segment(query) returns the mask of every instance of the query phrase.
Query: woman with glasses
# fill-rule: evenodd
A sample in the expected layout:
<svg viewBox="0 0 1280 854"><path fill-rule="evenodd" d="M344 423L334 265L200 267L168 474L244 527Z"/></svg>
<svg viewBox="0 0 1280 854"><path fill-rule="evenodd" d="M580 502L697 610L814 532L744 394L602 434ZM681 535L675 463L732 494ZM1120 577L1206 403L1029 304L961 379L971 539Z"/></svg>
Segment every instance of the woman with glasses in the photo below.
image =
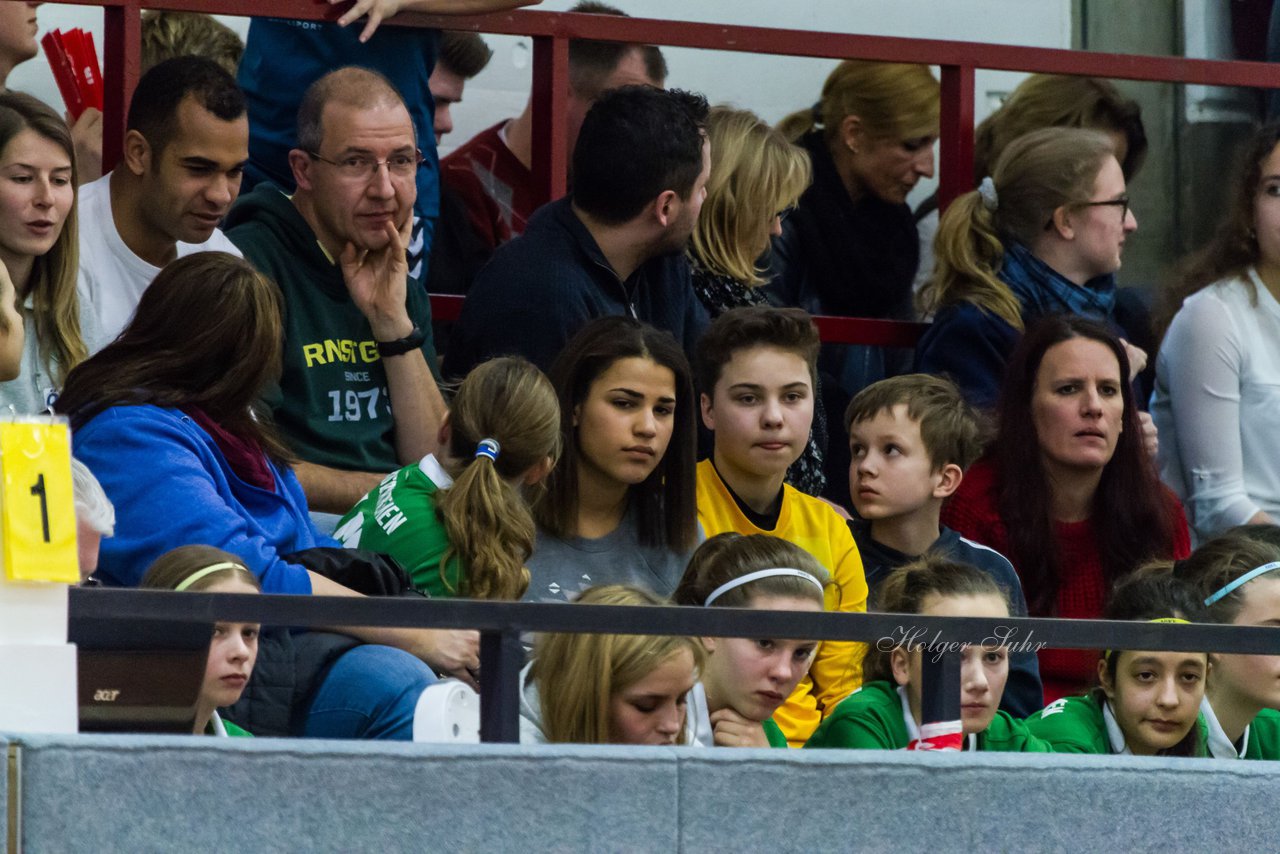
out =
<svg viewBox="0 0 1280 854"><path fill-rule="evenodd" d="M760 262L767 257L771 237L782 234L783 222L811 182L810 156L751 112L718 105L709 114L707 125L713 168L706 187L707 194L691 240L689 251L694 290L712 319L733 308L769 304L761 288L768 281ZM789 470L787 482L804 493L819 494L825 484L822 449L826 447L826 423L823 414L815 413L813 431L804 453Z"/></svg>
<svg viewBox="0 0 1280 854"><path fill-rule="evenodd" d="M1280 458L1274 440L1280 430L1280 169L1280 125L1271 124L1254 133L1231 192L1230 209L1214 239L1187 262L1165 296L1164 337L1159 352L1152 413L1164 439L1161 450L1162 479L1185 501L1197 535L1204 540L1240 523L1280 523Z"/></svg>
<svg viewBox="0 0 1280 854"><path fill-rule="evenodd" d="M1008 360L1024 329L1036 319L1056 312L1087 316L1115 325L1116 277L1125 240L1137 227L1112 139L1101 131L1050 127L1021 136L1002 152L992 172L977 188L954 201L942 215L935 244L936 268L921 294L924 307L936 317L916 348L916 371L950 375L973 405L989 409L995 406ZM1145 366L1146 354L1125 344L1133 374Z"/></svg>

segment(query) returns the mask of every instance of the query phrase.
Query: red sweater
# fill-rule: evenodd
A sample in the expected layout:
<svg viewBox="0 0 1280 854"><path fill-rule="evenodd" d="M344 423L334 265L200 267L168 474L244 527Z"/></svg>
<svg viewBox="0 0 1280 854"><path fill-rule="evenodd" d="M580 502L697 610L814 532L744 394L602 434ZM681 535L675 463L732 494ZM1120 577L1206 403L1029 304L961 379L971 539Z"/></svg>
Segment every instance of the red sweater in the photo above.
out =
<svg viewBox="0 0 1280 854"><path fill-rule="evenodd" d="M1064 574L1053 613L1031 615L1081 619L1096 619L1101 617L1107 594L1101 557L1091 520L1069 523L1055 523L1059 562ZM995 467L989 460L983 460L972 467L943 511L942 522L963 536L994 549L1013 560L1007 529L998 512ZM1084 694L1095 679L1098 651L1063 649L1043 649L1038 654L1046 704L1062 697ZM1181 505L1172 493L1161 485L1174 525L1174 536L1167 553L1168 558L1181 559L1191 553L1189 531ZM1015 564L1015 568L1022 577L1022 569ZM1033 595L1028 591L1029 605Z"/></svg>
<svg viewBox="0 0 1280 854"><path fill-rule="evenodd" d="M490 250L523 233L528 218L537 206L538 195L532 172L523 165L502 140L500 134L505 120L481 132L441 160L441 180L456 193L465 205L473 228Z"/></svg>

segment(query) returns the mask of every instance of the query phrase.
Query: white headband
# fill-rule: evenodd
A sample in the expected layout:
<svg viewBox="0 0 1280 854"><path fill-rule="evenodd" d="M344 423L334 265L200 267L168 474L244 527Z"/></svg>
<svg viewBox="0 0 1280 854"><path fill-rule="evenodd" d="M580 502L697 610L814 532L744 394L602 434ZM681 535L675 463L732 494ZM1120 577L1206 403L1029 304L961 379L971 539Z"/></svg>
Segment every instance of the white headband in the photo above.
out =
<svg viewBox="0 0 1280 854"><path fill-rule="evenodd" d="M749 573L727 582L718 587L709 594L703 603L704 607L710 606L715 600L724 594L740 586L768 577L796 577L808 580L818 588L820 594L825 594L825 590L821 582L811 574L794 568L768 568Z"/></svg>

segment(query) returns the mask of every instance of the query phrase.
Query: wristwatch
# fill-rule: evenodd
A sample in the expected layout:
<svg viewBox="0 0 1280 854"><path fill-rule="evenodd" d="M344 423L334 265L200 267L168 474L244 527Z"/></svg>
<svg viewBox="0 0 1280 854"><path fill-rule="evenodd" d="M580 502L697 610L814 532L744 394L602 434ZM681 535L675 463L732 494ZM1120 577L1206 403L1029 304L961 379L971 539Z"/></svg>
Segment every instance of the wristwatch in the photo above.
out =
<svg viewBox="0 0 1280 854"><path fill-rule="evenodd" d="M425 333L415 324L411 332L405 337L396 340L385 342L376 342L376 347L380 356L384 358L398 356L412 351L421 347L426 339Z"/></svg>

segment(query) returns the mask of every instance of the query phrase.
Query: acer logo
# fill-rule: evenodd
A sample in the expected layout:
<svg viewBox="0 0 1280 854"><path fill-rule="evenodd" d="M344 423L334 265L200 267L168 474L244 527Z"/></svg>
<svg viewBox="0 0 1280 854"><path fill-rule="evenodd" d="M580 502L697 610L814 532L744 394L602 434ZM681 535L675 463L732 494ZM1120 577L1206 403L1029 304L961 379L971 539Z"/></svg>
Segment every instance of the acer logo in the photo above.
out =
<svg viewBox="0 0 1280 854"><path fill-rule="evenodd" d="M99 689L94 692L93 699L96 702L114 702L121 693L119 689Z"/></svg>

